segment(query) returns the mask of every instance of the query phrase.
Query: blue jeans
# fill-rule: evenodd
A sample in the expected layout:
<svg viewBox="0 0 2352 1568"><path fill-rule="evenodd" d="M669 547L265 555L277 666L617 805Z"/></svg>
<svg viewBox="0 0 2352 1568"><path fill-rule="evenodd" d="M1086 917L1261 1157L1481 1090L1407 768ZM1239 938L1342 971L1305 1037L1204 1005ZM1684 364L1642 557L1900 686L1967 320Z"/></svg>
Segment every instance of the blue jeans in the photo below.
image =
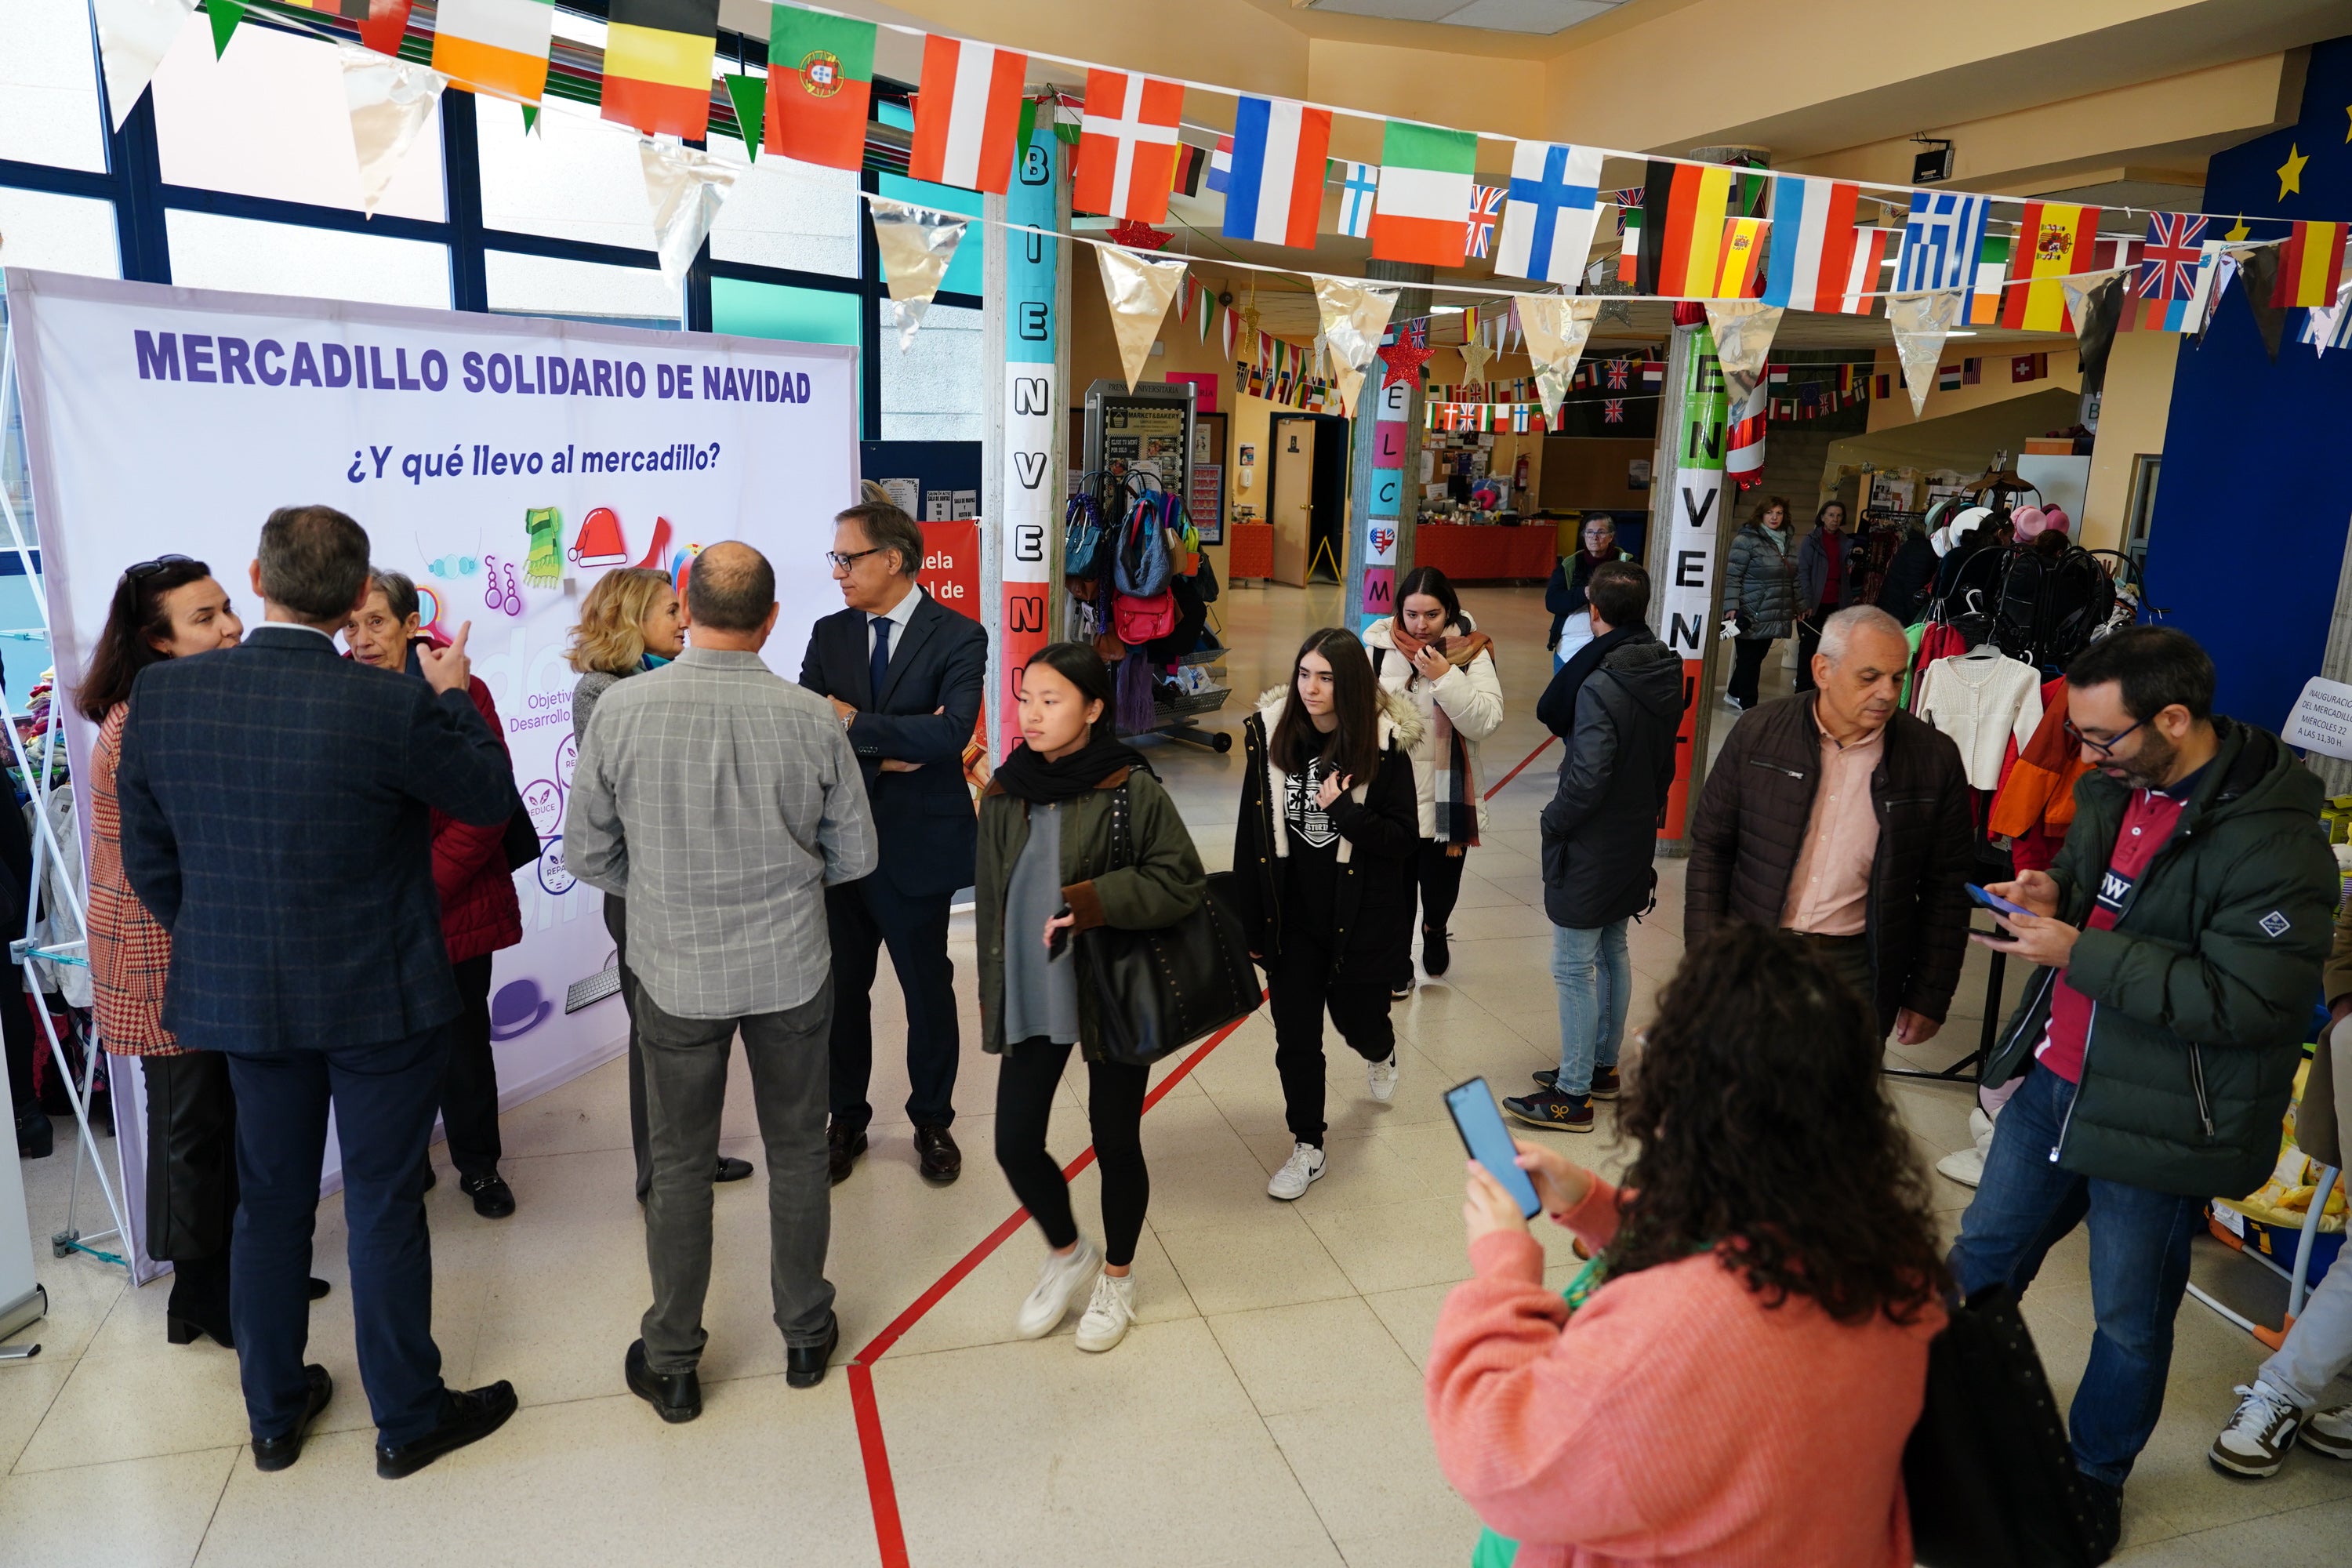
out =
<svg viewBox="0 0 2352 1568"><path fill-rule="evenodd" d="M2091 1352L2070 1413L2072 1448L2082 1473L2120 1489L2158 1419L2164 1398L2176 1315L2188 1282L2191 1238L2203 1226L2204 1200L2069 1173L2052 1157L2076 1087L2038 1064L2032 1068L1999 1117L1980 1182L1948 1262L1962 1295L2002 1280L2021 1296L2050 1247L2088 1217L2089 1271L2096 1325Z"/></svg>
<svg viewBox="0 0 2352 1568"><path fill-rule="evenodd" d="M1597 928L1555 927L1551 967L1558 994L1561 1043L1556 1091L1575 1096L1589 1095L1595 1064L1613 1067L1617 1063L1629 1005L1631 978L1625 920Z"/></svg>

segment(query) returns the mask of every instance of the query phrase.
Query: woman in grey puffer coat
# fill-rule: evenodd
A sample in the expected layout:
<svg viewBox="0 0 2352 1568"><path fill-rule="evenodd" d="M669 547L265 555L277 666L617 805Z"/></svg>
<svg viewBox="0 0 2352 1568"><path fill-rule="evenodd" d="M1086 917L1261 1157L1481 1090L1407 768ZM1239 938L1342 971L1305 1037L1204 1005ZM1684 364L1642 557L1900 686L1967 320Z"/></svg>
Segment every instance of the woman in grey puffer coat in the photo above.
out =
<svg viewBox="0 0 2352 1568"><path fill-rule="evenodd" d="M1728 552L1723 605L1738 621L1735 667L1727 689L1727 701L1737 710L1754 707L1762 663L1774 640L1790 636L1801 607L1798 589L1796 549L1787 500L1777 496L1765 499L1755 516L1736 533Z"/></svg>

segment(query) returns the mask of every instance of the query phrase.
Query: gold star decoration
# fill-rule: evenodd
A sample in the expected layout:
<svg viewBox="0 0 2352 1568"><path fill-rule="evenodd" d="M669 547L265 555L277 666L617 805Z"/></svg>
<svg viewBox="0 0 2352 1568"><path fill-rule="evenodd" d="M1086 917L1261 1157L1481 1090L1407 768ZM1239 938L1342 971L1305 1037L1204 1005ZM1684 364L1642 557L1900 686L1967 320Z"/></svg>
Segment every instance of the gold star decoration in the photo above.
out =
<svg viewBox="0 0 2352 1568"><path fill-rule="evenodd" d="M2300 176L2309 159L2300 154L2297 146L2291 142L2289 157L2276 171L2280 181L2279 198L2283 199L2287 193L2300 194Z"/></svg>
<svg viewBox="0 0 2352 1568"><path fill-rule="evenodd" d="M2249 237L2251 230L2246 221L2242 216L2236 219L2233 226L2224 234L2223 238L2229 241L2242 241Z"/></svg>
<svg viewBox="0 0 2352 1568"><path fill-rule="evenodd" d="M2352 143L2352 128L2348 128L2346 139L2347 143ZM2347 105L2347 117L2352 117L2352 105Z"/></svg>

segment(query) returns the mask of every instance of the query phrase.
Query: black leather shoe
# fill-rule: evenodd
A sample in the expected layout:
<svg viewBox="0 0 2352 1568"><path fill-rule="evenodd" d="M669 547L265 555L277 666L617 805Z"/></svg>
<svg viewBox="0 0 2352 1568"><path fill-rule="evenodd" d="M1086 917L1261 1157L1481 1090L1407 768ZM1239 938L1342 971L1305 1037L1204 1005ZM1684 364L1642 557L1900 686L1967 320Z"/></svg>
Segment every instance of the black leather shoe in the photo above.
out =
<svg viewBox="0 0 2352 1568"><path fill-rule="evenodd" d="M376 1448L376 1468L380 1479L404 1479L445 1455L486 1437L497 1430L519 1407L513 1385L504 1380L474 1391L444 1390L444 1408L438 1426L421 1437L399 1446L379 1444Z"/></svg>
<svg viewBox="0 0 2352 1568"><path fill-rule="evenodd" d="M732 1183L747 1179L754 1173L754 1167L749 1161L731 1157L720 1156L713 1178L716 1183Z"/></svg>
<svg viewBox="0 0 2352 1568"><path fill-rule="evenodd" d="M838 1122L829 1124L827 1135L829 1177L832 1184L837 1185L850 1175L858 1157L867 1149L867 1136L863 1129L852 1131Z"/></svg>
<svg viewBox="0 0 2352 1568"><path fill-rule="evenodd" d="M918 1127L915 1131L915 1142L920 1157L919 1173L928 1181L940 1185L950 1184L960 1176L962 1162L961 1152L949 1129L943 1126Z"/></svg>
<svg viewBox="0 0 2352 1568"><path fill-rule="evenodd" d="M323 1299L330 1294L331 1287L328 1281L316 1277L310 1277L308 1281L308 1300L314 1301Z"/></svg>
<svg viewBox="0 0 2352 1568"><path fill-rule="evenodd" d="M254 1437L251 1443L256 1467L259 1471L273 1472L288 1468L299 1459L309 1426L331 1400L333 1386L331 1375L322 1365L308 1364L303 1368L309 1389L305 1411L291 1434L275 1438Z"/></svg>
<svg viewBox="0 0 2352 1568"><path fill-rule="evenodd" d="M224 1312L217 1319L174 1313L167 1310L167 1342L173 1345L186 1345L202 1337L211 1337L221 1348L235 1351L234 1334Z"/></svg>
<svg viewBox="0 0 2352 1568"><path fill-rule="evenodd" d="M803 1389L815 1386L822 1382L826 1373L830 1357L839 1343L839 1326L837 1314L829 1314L825 1336L819 1344L803 1347L787 1347L786 1380L789 1386Z"/></svg>
<svg viewBox="0 0 2352 1568"><path fill-rule="evenodd" d="M50 1117L37 1105L18 1112L14 1120L19 1159L47 1158L54 1152L54 1127Z"/></svg>
<svg viewBox="0 0 2352 1568"><path fill-rule="evenodd" d="M702 1410L698 1377L696 1373L655 1373L648 1367L644 1342L640 1339L632 1342L625 1358L625 1376L628 1389L650 1404L666 1423L680 1424L697 1419Z"/></svg>
<svg viewBox="0 0 2352 1568"><path fill-rule="evenodd" d="M1424 924L1422 929L1423 944L1422 968L1432 977L1443 976L1450 965L1450 952L1447 931Z"/></svg>
<svg viewBox="0 0 2352 1568"><path fill-rule="evenodd" d="M471 1198L477 1214L482 1217L495 1219L510 1216L517 1206L509 1185L493 1171L486 1175L460 1177L460 1190Z"/></svg>

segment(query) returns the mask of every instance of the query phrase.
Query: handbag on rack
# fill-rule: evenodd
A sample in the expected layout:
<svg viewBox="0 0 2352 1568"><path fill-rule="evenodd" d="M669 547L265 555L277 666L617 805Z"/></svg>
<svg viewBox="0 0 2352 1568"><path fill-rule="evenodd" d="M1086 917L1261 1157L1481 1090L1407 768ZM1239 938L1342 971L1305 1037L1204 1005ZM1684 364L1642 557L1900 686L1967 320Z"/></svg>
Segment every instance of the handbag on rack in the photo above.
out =
<svg viewBox="0 0 2352 1568"><path fill-rule="evenodd" d="M1263 998L1234 893L1234 874L1223 871L1207 877L1205 897L1198 909L1171 926L1145 931L1104 926L1079 932L1076 940L1096 1004L1100 1049L1108 1059L1131 1065L1149 1065L1255 1012ZM1129 795L1124 784L1113 793L1113 869L1134 864L1129 827Z"/></svg>
<svg viewBox="0 0 2352 1568"><path fill-rule="evenodd" d="M1092 496L1082 489L1072 493L1066 508L1064 571L1067 577L1090 578L1097 571L1097 558L1103 536L1100 514Z"/></svg>
<svg viewBox="0 0 2352 1568"><path fill-rule="evenodd" d="M1113 595L1111 626L1120 640L1130 646L1138 646L1169 637L1174 630L1179 617L1171 589L1164 585L1156 595L1140 597L1122 593Z"/></svg>
<svg viewBox="0 0 2352 1568"><path fill-rule="evenodd" d="M2020 1309L2006 1286L1994 1284L1951 1308L1948 1323L1930 1345L1923 1409L1902 1456L1916 1561L1923 1568L2094 1568L2093 1524L2062 1417Z"/></svg>

